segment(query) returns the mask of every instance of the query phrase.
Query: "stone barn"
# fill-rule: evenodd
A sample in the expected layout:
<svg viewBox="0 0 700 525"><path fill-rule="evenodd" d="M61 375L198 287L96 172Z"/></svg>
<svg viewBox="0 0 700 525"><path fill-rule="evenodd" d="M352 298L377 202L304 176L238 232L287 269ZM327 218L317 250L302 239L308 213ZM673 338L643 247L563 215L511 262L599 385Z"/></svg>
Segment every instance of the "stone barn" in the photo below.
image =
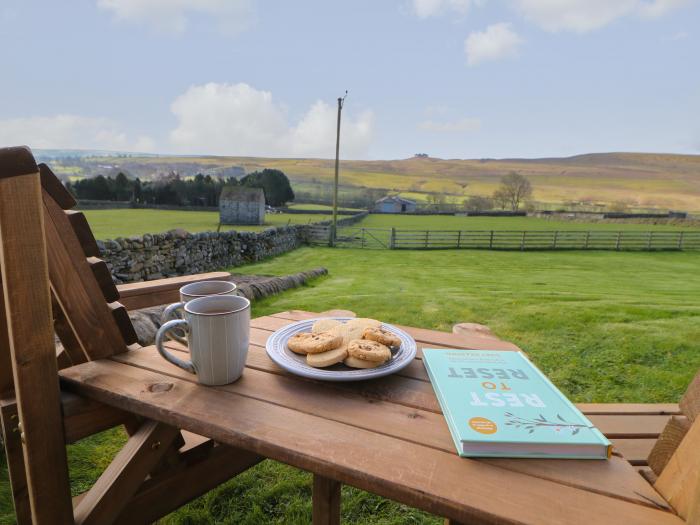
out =
<svg viewBox="0 0 700 525"><path fill-rule="evenodd" d="M221 224L230 225L260 225L264 224L265 212L265 199L263 189L238 186L225 186L222 190L219 202L220 220Z"/></svg>
<svg viewBox="0 0 700 525"><path fill-rule="evenodd" d="M402 198L398 196L388 196L376 201L373 210L376 213L410 213L416 211L416 202L408 199Z"/></svg>

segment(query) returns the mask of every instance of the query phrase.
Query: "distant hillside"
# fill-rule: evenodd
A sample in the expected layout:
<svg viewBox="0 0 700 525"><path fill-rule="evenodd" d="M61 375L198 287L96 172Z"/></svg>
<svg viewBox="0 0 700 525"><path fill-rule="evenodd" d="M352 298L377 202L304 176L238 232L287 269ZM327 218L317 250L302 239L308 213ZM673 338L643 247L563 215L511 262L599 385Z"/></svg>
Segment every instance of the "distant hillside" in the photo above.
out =
<svg viewBox="0 0 700 525"><path fill-rule="evenodd" d="M534 199L540 202L559 204L570 202L608 203L625 202L631 206L700 211L700 155L625 153L602 153L581 155L565 158L517 159L478 159L472 160L425 158L371 161L341 161L341 184L345 191L362 191L366 189L380 189L423 200L427 194L436 193L448 195L450 200L458 202L470 195L488 195L496 188L502 175L514 170L528 177L534 186ZM286 159L241 157L188 156L96 156L78 159L55 160L57 170L72 176L88 176L121 169L134 176L147 177L175 170L185 177L202 172L214 174L248 172L267 167L281 169L288 175L300 193L326 195L333 175L333 161L326 159Z"/></svg>

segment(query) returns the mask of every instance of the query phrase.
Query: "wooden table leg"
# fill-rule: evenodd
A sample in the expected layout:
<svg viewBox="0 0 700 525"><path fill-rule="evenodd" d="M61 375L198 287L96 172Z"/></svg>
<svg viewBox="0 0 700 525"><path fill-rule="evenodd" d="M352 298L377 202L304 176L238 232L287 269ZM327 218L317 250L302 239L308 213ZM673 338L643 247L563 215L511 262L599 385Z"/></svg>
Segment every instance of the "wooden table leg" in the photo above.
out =
<svg viewBox="0 0 700 525"><path fill-rule="evenodd" d="M313 525L339 525L340 521L340 493L341 485L339 482L314 474L313 479L313 487L312 502L313 506L312 517L312 521Z"/></svg>

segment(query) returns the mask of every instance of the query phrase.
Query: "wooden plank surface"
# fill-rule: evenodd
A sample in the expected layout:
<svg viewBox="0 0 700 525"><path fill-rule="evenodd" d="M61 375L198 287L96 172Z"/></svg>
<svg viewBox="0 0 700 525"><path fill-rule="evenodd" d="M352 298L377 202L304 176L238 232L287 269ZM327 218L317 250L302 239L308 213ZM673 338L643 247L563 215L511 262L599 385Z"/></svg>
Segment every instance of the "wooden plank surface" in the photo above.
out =
<svg viewBox="0 0 700 525"><path fill-rule="evenodd" d="M691 423L689 419L684 416L672 416L657 439L648 457L648 466L659 476L691 427Z"/></svg>
<svg viewBox="0 0 700 525"><path fill-rule="evenodd" d="M461 459L454 454L329 420L218 388L205 388L176 377L155 373L111 360L101 360L83 364L60 372L67 386L109 404L114 404L147 417L155 416L165 422L293 465L453 519L486 523L504 522L559 523L566 517L569 523L614 523L623 514L627 523L679 523L677 517L652 507L571 487L481 462ZM547 501L547 513L542 513L542 501ZM505 492L504 487L519 487Z"/></svg>
<svg viewBox="0 0 700 525"><path fill-rule="evenodd" d="M615 452L621 454L631 465L638 466L643 466L648 464L647 458L657 440L650 437L650 439L619 438L612 440Z"/></svg>
<svg viewBox="0 0 700 525"><path fill-rule="evenodd" d="M65 214L48 194L44 194L44 207L46 211L45 230L49 255L49 267L52 288L76 336L87 355L94 359L108 356L126 350L126 346L110 310L83 254L79 243Z"/></svg>
<svg viewBox="0 0 700 525"><path fill-rule="evenodd" d="M400 372L391 376L376 380L351 383L325 383L321 388L337 390L358 395L365 399L378 399L436 414L440 416L438 420L442 421L442 413L431 384L426 381L419 381ZM617 416L606 414L601 415L593 414L588 417L598 428L610 438L654 438L660 434L670 416L664 415L643 415ZM293 377L295 381L304 381L288 374L275 365L267 356L263 346L250 345L247 366L251 369L274 373L288 378ZM153 348L149 347L150 354L126 354L124 359L129 360L136 359L142 366L169 373L179 373L174 367L166 366L162 359L156 356ZM165 345L169 348L182 351L182 346L172 342ZM424 372L423 364L417 359L413 365Z"/></svg>
<svg viewBox="0 0 700 525"><path fill-rule="evenodd" d="M694 525L700 522L700 481L700 428L700 420L696 420L659 476L654 486L670 503L679 515Z"/></svg>
<svg viewBox="0 0 700 525"><path fill-rule="evenodd" d="M231 274L227 272L208 272L199 274L183 276L135 283L122 284L117 286L120 296L120 302L129 310L171 303L179 301L179 288L187 284L202 281L218 280L231 281Z"/></svg>
<svg viewBox="0 0 700 525"><path fill-rule="evenodd" d="M243 377L236 383L215 388L253 398L367 430L377 431L390 436L427 446L449 453L454 453L454 445L443 417L440 413L429 412L416 407L412 408L390 402L385 399L349 390L338 391L333 385L300 380L291 376L278 377L253 369L247 369ZM624 498L645 503L647 499L655 499L658 506L664 503L633 470L624 460L615 458L607 462L582 462L581 469L571 469L571 462L558 460L526 462L522 460L500 462L498 466L520 471L526 467L527 473L575 486L609 493ZM140 350L115 356L116 360L147 370L169 375L185 380L192 380L192 375L164 361L152 346ZM417 383L410 380L403 381Z"/></svg>
<svg viewBox="0 0 700 525"><path fill-rule="evenodd" d="M0 179L0 256L5 304L5 317L8 328L15 390L23 439L24 459L33 522L37 524L70 523L72 518L65 445L62 433L55 431L62 426L48 274L46 247L44 243L44 216L42 208L40 178L38 173Z"/></svg>

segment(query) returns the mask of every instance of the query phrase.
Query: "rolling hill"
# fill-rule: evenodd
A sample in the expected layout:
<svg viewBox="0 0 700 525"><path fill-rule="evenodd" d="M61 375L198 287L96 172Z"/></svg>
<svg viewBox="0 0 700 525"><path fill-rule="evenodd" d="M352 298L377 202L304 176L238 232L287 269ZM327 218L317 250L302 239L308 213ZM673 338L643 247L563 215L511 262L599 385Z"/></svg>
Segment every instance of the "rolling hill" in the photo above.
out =
<svg viewBox="0 0 700 525"><path fill-rule="evenodd" d="M446 194L452 202L460 202L469 195L488 195L497 187L501 176L513 170L528 177L534 187L534 201L556 205L571 202L603 203L624 202L633 207L687 210L693 212L700 212L700 155L632 153L595 153L562 158L518 159L477 159L471 160L427 158L414 158L399 160L341 161L341 186L345 192L379 189L421 199L432 193ZM73 176L85 176L122 170L134 176L149 177L174 170L185 177L199 172L228 175L265 168L279 168L290 177L297 192L304 195L326 195L333 176L333 160L246 157L184 156L134 156L95 156L65 159L54 159L50 162L60 172Z"/></svg>

